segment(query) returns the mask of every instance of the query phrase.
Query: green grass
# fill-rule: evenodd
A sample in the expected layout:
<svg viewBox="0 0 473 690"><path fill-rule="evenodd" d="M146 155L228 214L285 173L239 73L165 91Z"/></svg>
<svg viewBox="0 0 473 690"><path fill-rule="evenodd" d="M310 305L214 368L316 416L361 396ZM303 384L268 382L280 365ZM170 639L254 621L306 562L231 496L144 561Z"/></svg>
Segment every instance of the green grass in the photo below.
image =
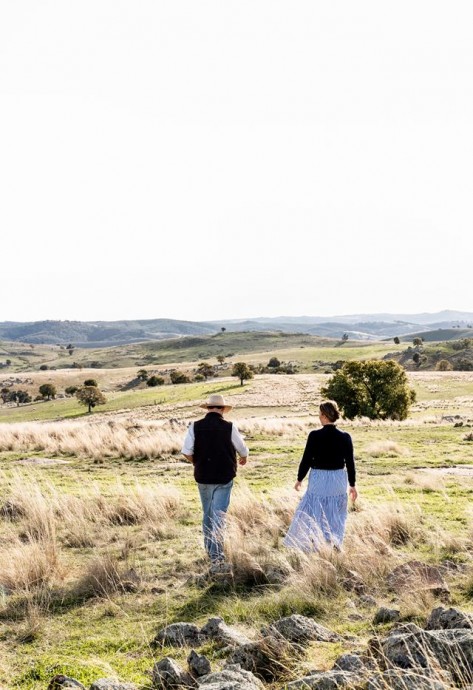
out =
<svg viewBox="0 0 473 690"><path fill-rule="evenodd" d="M352 593L308 597L301 591L282 591L276 586L236 586L229 589L209 584L197 585L192 577L205 569L200 533L200 505L191 467L157 461L127 461L108 457L101 465L81 457L70 457L66 465L29 466L18 463L24 453L0 452L0 489L3 502L8 495L8 481L19 476L24 487L32 482L47 491L53 486L61 494L79 495L96 484L109 498L118 480L125 486L165 484L180 488L183 511L177 521L178 534L159 541L146 533L140 525L113 525L99 532L99 545L85 549L64 547L60 524L59 531L64 577L51 594L50 605L43 612L37 636L29 644L19 641L27 624L22 616L14 618L13 596L7 594L6 607L0 607L0 684L24 690L45 688L55 673L66 673L88 686L96 678L114 676L146 686L153 663L167 654L184 664L188 650L154 649L150 644L158 629L171 622L186 620L201 624L214 614L255 632L264 624L295 611L315 617L317 621L345 635L357 635L358 642L344 640L336 645L315 645L309 649L307 663L312 668L330 667L336 655L364 644L373 633L370 613L353 622L346 600L357 598ZM462 415L472 414L473 378L448 372L443 376L416 373L410 376L422 406L407 423L341 424L353 437L357 459L360 513L350 514L350 520L361 519L365 511L392 503L421 510L419 525L427 536L442 528L451 538L435 547L425 541L395 549L399 562L413 558L438 563L447 558L471 566L471 506L473 502L473 477L441 474L441 468L473 464L473 443L462 441L466 429L438 423L438 416L457 408ZM247 438L251 453L248 467L240 468L235 487L247 486L265 502L274 490L292 488L307 434L277 437L259 432ZM110 393L108 405L97 408L97 412L132 409L139 418L140 408L167 405L170 418L184 402L204 400L210 392L222 391L227 398L258 389L259 379L241 388L237 380L223 379L210 382ZM118 555L121 566L135 568L144 580L138 591L85 601L71 594L71 585L91 558L106 552ZM84 415L84 409L73 399L1 411L2 422ZM470 580L452 580L452 602L471 610L473 587ZM395 457L370 455L370 445L393 440L405 453ZM347 354L373 356L379 345L324 349L338 359ZM261 400L266 407L250 407L251 415L293 415L293 406L270 407L270 400ZM11 530L20 530L20 524L0 518L0 544L7 544ZM205 649L215 669L223 662L222 652L210 643ZM381 604L390 596L380 582L378 597ZM311 348L301 348L302 355L312 362ZM425 422L423 416L434 414L437 420ZM45 455L32 449L28 457ZM270 377L271 383L288 378ZM326 378L317 374L318 386Z"/></svg>
<svg viewBox="0 0 473 690"><path fill-rule="evenodd" d="M112 392L106 394L107 402L95 408L95 412L110 412L124 410L132 410L146 406L173 404L207 398L211 393L220 392L227 396L237 395L241 388L240 384L231 382L227 380L222 380L204 383L170 385L124 392ZM25 405L18 407L0 408L0 422L15 422L38 421L72 418L88 415L87 408L79 403L77 399L73 398L59 399Z"/></svg>

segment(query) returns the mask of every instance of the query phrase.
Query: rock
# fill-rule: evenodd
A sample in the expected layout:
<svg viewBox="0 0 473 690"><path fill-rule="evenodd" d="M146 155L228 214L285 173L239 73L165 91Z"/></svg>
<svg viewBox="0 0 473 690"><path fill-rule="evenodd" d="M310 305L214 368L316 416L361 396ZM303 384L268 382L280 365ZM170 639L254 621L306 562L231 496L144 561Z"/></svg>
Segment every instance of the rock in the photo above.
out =
<svg viewBox="0 0 473 690"><path fill-rule="evenodd" d="M297 614L292 615L278 620L262 631L266 635L270 635L276 633L283 636L285 639L295 643L305 643L311 641L336 642L340 639L339 635L317 623L313 619Z"/></svg>
<svg viewBox="0 0 473 690"><path fill-rule="evenodd" d="M368 607L373 607L377 606L377 602L375 598L374 597L370 595L364 594L359 597L359 604Z"/></svg>
<svg viewBox="0 0 473 690"><path fill-rule="evenodd" d="M358 673L362 672L366 670L366 665L362 658L357 654L347 653L342 655L336 660L332 670L337 670L346 671L354 673Z"/></svg>
<svg viewBox="0 0 473 690"><path fill-rule="evenodd" d="M393 609L385 607L380 607L376 613L373 620L373 624L380 624L394 622L400 620L400 609Z"/></svg>
<svg viewBox="0 0 473 690"><path fill-rule="evenodd" d="M358 673L352 673L345 671L334 671L324 672L314 672L295 681L290 682L285 686L287 690L345 690L361 690L364 684L363 680Z"/></svg>
<svg viewBox="0 0 473 690"><path fill-rule="evenodd" d="M426 627L427 630L453 629L473 629L473 614L466 613L456 608L447 608L439 607L434 609L433 609L427 622Z"/></svg>
<svg viewBox="0 0 473 690"><path fill-rule="evenodd" d="M408 672L391 669L369 679L366 686L366 690L448 690L448 687L441 681L431 677L429 674L425 675L420 672Z"/></svg>
<svg viewBox="0 0 473 690"><path fill-rule="evenodd" d="M264 686L260 680L250 672L240 668L238 665L228 666L221 671L212 673L201 678L199 684L199 690L263 690Z"/></svg>
<svg viewBox="0 0 473 690"><path fill-rule="evenodd" d="M156 644L172 646L197 646L201 643L202 639L199 628L196 625L184 622L179 622L177 623L171 624L159 631L153 641L153 644Z"/></svg>
<svg viewBox="0 0 473 690"><path fill-rule="evenodd" d="M402 668L439 668L452 674L455 681L464 684L473 682L473 632L465 629L424 631L419 630L411 632L401 632L389 636L380 642L380 658L395 666Z"/></svg>
<svg viewBox="0 0 473 690"><path fill-rule="evenodd" d="M201 628L200 633L201 636L209 637L219 641L226 645L233 647L248 644L252 642L248 637L233 627L227 625L222 618L216 617L208 620L208 622Z"/></svg>
<svg viewBox="0 0 473 690"><path fill-rule="evenodd" d="M448 598L449 594L449 588L442 576L440 569L436 567L417 561L411 561L395 568L388 576L387 581L389 587L397 593L401 593L407 590L414 592L420 590L426 590L430 591L436 596Z"/></svg>
<svg viewBox="0 0 473 690"><path fill-rule="evenodd" d="M164 657L162 660L155 664L152 671L153 683L156 687L166 689L181 687L195 687L197 684L190 674L182 669L175 661L168 657Z"/></svg>
<svg viewBox="0 0 473 690"><path fill-rule="evenodd" d="M187 660L191 674L195 677L199 677L207 675L211 673L211 668L210 661L203 655L199 655L195 650L191 650Z"/></svg>
<svg viewBox="0 0 473 690"><path fill-rule="evenodd" d="M136 685L129 683L124 683L116 679L100 679L92 683L89 690L136 690Z"/></svg>
<svg viewBox="0 0 473 690"><path fill-rule="evenodd" d="M240 646L235 649L228 659L226 666L238 665L244 670L250 671L260 678L267 681L273 681L281 675L287 674L287 668L294 660L300 654L300 650L290 644L287 640L280 636L277 637L270 635L260 640Z"/></svg>
<svg viewBox="0 0 473 690"><path fill-rule="evenodd" d="M352 570L348 570L342 582L343 587L348 591L353 591L358 594L366 594L367 587L362 578L357 572Z"/></svg>
<svg viewBox="0 0 473 690"><path fill-rule="evenodd" d="M60 674L53 677L48 686L48 690L59 690L67 688L73 688L76 690L85 690L85 687L78 681L74 679L61 674Z"/></svg>

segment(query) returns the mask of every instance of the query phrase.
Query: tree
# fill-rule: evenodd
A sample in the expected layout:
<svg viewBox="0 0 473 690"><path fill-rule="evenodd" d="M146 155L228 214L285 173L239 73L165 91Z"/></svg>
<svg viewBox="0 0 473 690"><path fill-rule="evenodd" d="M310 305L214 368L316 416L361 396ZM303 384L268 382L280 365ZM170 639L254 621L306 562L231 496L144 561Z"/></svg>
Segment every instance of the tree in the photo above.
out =
<svg viewBox="0 0 473 690"><path fill-rule="evenodd" d="M201 362L198 366L198 368L197 373L201 375L206 380L214 375L214 369L209 363L205 362Z"/></svg>
<svg viewBox="0 0 473 690"><path fill-rule="evenodd" d="M246 363L242 362L238 362L233 365L231 375L239 378L242 387L244 380L248 380L253 378L253 373Z"/></svg>
<svg viewBox="0 0 473 690"><path fill-rule="evenodd" d="M221 327L221 331L223 334L226 330L226 328L225 327Z"/></svg>
<svg viewBox="0 0 473 690"><path fill-rule="evenodd" d="M393 339L394 343L398 345L400 344L400 338L397 336L396 335Z"/></svg>
<svg viewBox="0 0 473 690"><path fill-rule="evenodd" d="M0 398L2 399L3 403L6 403L7 402L9 397L10 391L8 388L4 387L0 390Z"/></svg>
<svg viewBox="0 0 473 690"><path fill-rule="evenodd" d="M65 393L68 395L75 395L76 391L77 393L78 387L76 386L68 386L70 387L65 388Z"/></svg>
<svg viewBox="0 0 473 690"><path fill-rule="evenodd" d="M66 349L71 357L72 353L73 355L74 350L74 346L72 344L68 344L66 348Z"/></svg>
<svg viewBox="0 0 473 690"><path fill-rule="evenodd" d="M98 387L98 383L97 380L93 379L88 379L84 381L84 386L87 387Z"/></svg>
<svg viewBox="0 0 473 690"><path fill-rule="evenodd" d="M43 384L39 387L39 391L40 395L44 398L48 398L46 399L49 400L52 398L55 398L57 391L54 385L45 383L47 384Z"/></svg>
<svg viewBox="0 0 473 690"><path fill-rule="evenodd" d="M12 363L10 359L6 359L6 363L5 361L7 367L11 365L11 363Z"/></svg>
<svg viewBox="0 0 473 690"><path fill-rule="evenodd" d="M147 379L146 384L147 386L152 387L163 385L165 381L164 378L156 376L157 375L153 375Z"/></svg>
<svg viewBox="0 0 473 690"><path fill-rule="evenodd" d="M137 378L144 382L148 380L148 374L147 370L143 369L139 369L137 373Z"/></svg>
<svg viewBox="0 0 473 690"><path fill-rule="evenodd" d="M340 370L336 372L322 391L322 395L334 400L338 403L343 415L349 419L359 416L363 416L373 419L388 419L401 420L407 417L410 405L415 401L415 392L409 388L406 374L403 368L396 362L391 360L385 361L372 360L359 362L355 361L346 362Z"/></svg>
<svg viewBox="0 0 473 690"><path fill-rule="evenodd" d="M415 352L412 358L416 365L419 366L421 361L421 355L417 352Z"/></svg>
<svg viewBox="0 0 473 690"><path fill-rule="evenodd" d="M349 340L349 334L345 332L342 337L342 344Z"/></svg>
<svg viewBox="0 0 473 690"><path fill-rule="evenodd" d="M267 366L271 368L276 368L281 366L281 362L280 361L277 357L271 357L269 361Z"/></svg>
<svg viewBox="0 0 473 690"><path fill-rule="evenodd" d="M437 362L435 369L438 371L448 371L453 369L453 368L452 364L446 359L442 359Z"/></svg>
<svg viewBox="0 0 473 690"><path fill-rule="evenodd" d="M90 413L92 408L97 405L106 404L106 399L102 392L95 386L85 386L76 391L76 396L80 404L88 406L88 413Z"/></svg>
<svg viewBox="0 0 473 690"><path fill-rule="evenodd" d="M218 355L217 358L216 358L219 363L219 364L223 364L224 360L225 360L225 356L223 355Z"/></svg>

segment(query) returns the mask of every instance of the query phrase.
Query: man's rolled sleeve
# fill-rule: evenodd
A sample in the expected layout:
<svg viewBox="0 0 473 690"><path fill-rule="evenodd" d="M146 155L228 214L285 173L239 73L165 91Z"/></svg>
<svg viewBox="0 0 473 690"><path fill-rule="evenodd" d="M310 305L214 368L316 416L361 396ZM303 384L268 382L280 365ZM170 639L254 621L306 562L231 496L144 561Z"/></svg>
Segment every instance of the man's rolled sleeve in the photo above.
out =
<svg viewBox="0 0 473 690"><path fill-rule="evenodd" d="M194 452L194 444L195 440L194 427L194 423L191 423L188 428L187 432L181 452L182 454L192 456Z"/></svg>
<svg viewBox="0 0 473 690"><path fill-rule="evenodd" d="M237 427L233 423L232 430L231 439L232 443L240 457L246 457L249 455L249 451Z"/></svg>

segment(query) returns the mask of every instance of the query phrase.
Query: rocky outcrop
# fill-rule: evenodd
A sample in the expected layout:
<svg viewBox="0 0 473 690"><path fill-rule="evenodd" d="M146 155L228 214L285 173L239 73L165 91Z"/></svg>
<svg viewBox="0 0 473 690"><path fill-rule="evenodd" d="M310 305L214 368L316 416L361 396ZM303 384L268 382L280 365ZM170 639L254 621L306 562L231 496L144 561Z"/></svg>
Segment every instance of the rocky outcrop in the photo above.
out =
<svg viewBox="0 0 473 690"><path fill-rule="evenodd" d="M209 674L200 679L199 690L263 690L263 684L256 676L236 665L226 667L221 671Z"/></svg>
<svg viewBox="0 0 473 690"><path fill-rule="evenodd" d="M400 610L386 607L379 608L374 617L373 622L375 624L382 624L394 622L400 620Z"/></svg>
<svg viewBox="0 0 473 690"><path fill-rule="evenodd" d="M332 671L323 672L315 671L298 680L289 683L285 686L289 690L362 690L365 681L356 673L352 673L345 671L332 670Z"/></svg>
<svg viewBox="0 0 473 690"><path fill-rule="evenodd" d="M319 624L313 619L298 614L294 614L290 616L280 619L271 625L261 631L266 635L280 635L287 640L294 643L303 644L312 641L335 642L340 639L339 635Z"/></svg>
<svg viewBox="0 0 473 690"><path fill-rule="evenodd" d="M129 683L124 683L118 680L114 679L109 679L105 678L94 681L90 687L90 690L136 690L136 685Z"/></svg>
<svg viewBox="0 0 473 690"><path fill-rule="evenodd" d="M208 620L208 622L201 628L200 633L202 636L211 638L229 646L240 646L246 644L250 644L252 641L245 635L233 627L227 625L222 618L216 617Z"/></svg>
<svg viewBox="0 0 473 690"><path fill-rule="evenodd" d="M473 614L469 614L455 608L447 608L440 607L433 609L427 621L426 628L428 630L453 629L473 629Z"/></svg>
<svg viewBox="0 0 473 690"><path fill-rule="evenodd" d="M154 665L152 672L153 685L164 690L169 690L175 688L187 687L192 688L197 686L197 682L188 672L181 668L178 663L167 656Z"/></svg>
<svg viewBox="0 0 473 690"><path fill-rule="evenodd" d="M449 588L439 568L417 561L411 561L395 568L388 576L387 583L390 588L397 593L402 593L406 591L429 591L433 594L444 599L448 599L449 593Z"/></svg>
<svg viewBox="0 0 473 690"><path fill-rule="evenodd" d="M211 672L211 668L210 661L203 655L199 655L195 650L191 650L191 651L187 659L188 664L190 673L196 678L207 675Z"/></svg>
<svg viewBox="0 0 473 690"><path fill-rule="evenodd" d="M202 643L203 639L198 626L184 622L178 622L167 626L157 633L153 641L153 645L174 646L197 646Z"/></svg>

